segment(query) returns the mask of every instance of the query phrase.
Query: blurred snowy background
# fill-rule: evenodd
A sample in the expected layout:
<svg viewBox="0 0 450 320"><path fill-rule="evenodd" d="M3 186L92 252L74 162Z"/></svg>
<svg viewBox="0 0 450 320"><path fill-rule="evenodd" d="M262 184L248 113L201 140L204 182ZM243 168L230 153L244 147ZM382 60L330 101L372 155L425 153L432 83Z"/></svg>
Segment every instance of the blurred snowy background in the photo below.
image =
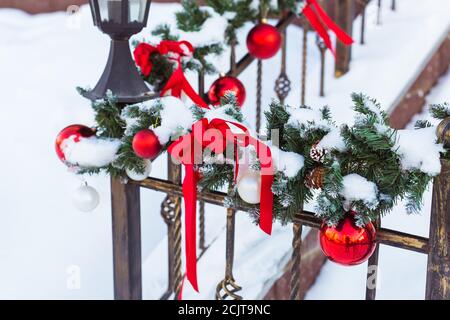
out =
<svg viewBox="0 0 450 320"><path fill-rule="evenodd" d="M69 15L63 12L31 16L15 9L0 9L0 93L3 101L0 107L1 165L0 205L0 299L113 299L111 229L109 189L109 177L88 178L88 182L101 193L101 205L91 214L80 213L71 205L71 194L80 184L80 180L68 172L55 155L53 147L55 135L65 126L76 123L93 125L94 121L89 102L76 93L75 86L95 85L104 67L109 47L109 39L93 27L89 8L83 5L76 15ZM376 7L373 0L367 10L367 45L354 45L350 73L339 79L332 77L333 59L329 53L326 59L326 98L318 97L319 71L319 56L313 32L309 35L307 104L316 106L329 105L337 122L352 121L350 93L362 91L379 100L386 110L390 108L423 64L428 55L450 30L450 2L446 0L398 0L398 11L389 11L389 2L384 0L383 25L375 25ZM264 236L243 213L237 219L235 276L246 298L262 298L267 280L280 275L281 262L290 254L291 227L276 226L272 237ZM157 299L166 288L166 227L158 212L163 194L142 190L142 218L144 298ZM426 256L382 245L380 252L379 287L377 299L424 299ZM224 277L225 209L206 206L207 240L211 247L199 263L200 296L187 288L184 297L211 299L217 283ZM307 295L307 299L364 299L366 265L348 268L327 262L315 284ZM381 222L383 226L427 237L431 195L428 191L422 215L407 216L401 204ZM300 98L301 29L291 25L288 29L288 73L294 87L286 103L297 106ZM173 13L181 7L176 4L155 4L151 8L148 28L136 37L145 37L157 24L174 22ZM280 55L264 63L263 107L274 97L273 84L279 72ZM243 110L250 123L254 118L256 65L252 64L240 78L247 88L248 97ZM427 97L428 104L450 101L450 76L448 72ZM160 157L154 165L153 176L165 178L165 157ZM215 63L222 72L228 70L228 55L226 51ZM240 44L244 40L251 25L246 25L239 33ZM238 58L246 52L245 45L238 46ZM195 84L197 75L191 73L188 78ZM416 118L430 118L426 111ZM359 30L359 17L353 30ZM215 77L207 77L208 86Z"/></svg>

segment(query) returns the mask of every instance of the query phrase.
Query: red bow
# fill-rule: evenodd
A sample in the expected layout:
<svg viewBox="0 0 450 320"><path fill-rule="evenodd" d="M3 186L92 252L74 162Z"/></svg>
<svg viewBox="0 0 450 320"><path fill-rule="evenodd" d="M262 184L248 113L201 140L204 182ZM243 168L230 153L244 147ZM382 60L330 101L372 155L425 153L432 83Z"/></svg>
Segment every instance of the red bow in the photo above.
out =
<svg viewBox="0 0 450 320"><path fill-rule="evenodd" d="M180 41L162 40L156 47L146 43L140 43L136 48L134 52L134 56L136 63L140 68L143 75L148 77L150 74L153 66L151 60L152 53L157 53L161 55L167 55L169 59L175 63L176 67L160 94L162 96L166 95L169 91L172 96L180 98L183 91L195 104L196 104L204 108L208 107L207 103L197 94L187 80L182 69L181 57L193 56L194 50L192 44L186 41Z"/></svg>
<svg viewBox="0 0 450 320"><path fill-rule="evenodd" d="M234 148L235 161L235 173L234 177L236 181L239 170L239 157L237 151L238 146L246 147L250 145L254 146L256 151L257 156L261 164L261 185L260 208L260 228L268 234L271 234L272 224L273 194L271 190L274 177L271 153L270 149L260 141L252 137L246 127L239 123L216 118L210 120L204 118L192 125L192 132L180 138L169 146L168 151L173 158L181 162L185 168L185 177L183 183L183 193L185 205L186 258L186 275L195 290L198 292L197 272L196 235L196 209L198 176L194 172L194 164L202 164L203 150L209 148L216 153L223 153L226 149L227 145L232 144ZM243 133L233 133L232 127L238 128Z"/></svg>
<svg viewBox="0 0 450 320"><path fill-rule="evenodd" d="M303 10L303 13L310 23L312 27L316 30L319 35L323 40L326 46L333 54L335 57L335 51L332 44L330 37L327 31L326 27L331 30L336 34L336 37L346 45L351 45L354 41L345 31L336 24L333 21L326 13L323 9L317 2L317 0L307 0L307 3Z"/></svg>

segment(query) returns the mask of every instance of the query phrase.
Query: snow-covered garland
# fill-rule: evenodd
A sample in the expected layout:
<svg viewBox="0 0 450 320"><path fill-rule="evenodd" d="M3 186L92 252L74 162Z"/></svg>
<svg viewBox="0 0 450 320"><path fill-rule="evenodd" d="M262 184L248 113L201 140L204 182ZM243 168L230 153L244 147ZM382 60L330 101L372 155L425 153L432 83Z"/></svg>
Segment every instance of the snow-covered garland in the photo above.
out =
<svg viewBox="0 0 450 320"><path fill-rule="evenodd" d="M222 98L220 106L188 107L179 98L165 97L120 108L111 93L104 100L93 103L97 124L95 129L79 125L70 126L61 131L56 142L57 155L75 172L82 174L106 171L113 175L140 181L146 179L150 173L152 160L165 150L185 167L183 186L186 239L186 275L193 288L198 290L196 263L196 215L197 189L229 191L224 207L247 207L262 230L270 235L274 218L286 224L313 196L315 188L322 188L317 197L317 215L325 219L320 231L320 241L323 252L333 261L346 265L360 264L374 252L376 232L371 221L390 210L398 199L406 198L409 212L418 211L422 196L430 180L440 172L440 157L445 151L442 145L436 142L435 129L424 122L420 123L420 130L398 131L389 128L386 116L375 102L360 94L353 96L357 116L354 126L343 125L339 130L332 122L329 109L292 108L273 102L267 115L270 140L263 144L246 126L236 96L230 92ZM73 202L81 211L91 211L98 203L98 194L87 185L79 189ZM448 106L433 107L435 114L450 115Z"/></svg>
<svg viewBox="0 0 450 320"><path fill-rule="evenodd" d="M284 223L291 221L294 214L317 194L317 214L331 225L341 220L350 209L357 211L357 221L361 226L388 212L399 199L406 199L408 213L420 210L422 196L430 180L440 172L440 156L446 151L436 140L435 129L429 123L419 122L417 130L395 130L389 127L386 115L375 101L361 94L353 94L356 116L354 125L342 125L339 129L332 121L329 109L325 107L319 110L304 107L294 108L273 102L266 113L269 139L277 135L274 130L279 130L279 141L266 141L272 152L275 169L275 177L272 189L274 196L273 216ZM65 161L77 174L96 174L103 171L117 177L143 179L148 176L149 161L138 157L133 149L133 139L137 133L145 129L152 129L162 147L160 152L164 152L172 142L189 133L194 122L205 118L210 119L217 118L245 124L244 118L232 94L225 96L221 106L203 109L196 106L188 107L179 98L165 97L133 105L119 109L112 94L106 99L93 103L97 124L94 136L78 137L70 136L61 143ZM203 163L195 166L200 178L199 190L230 190L225 206L248 206L257 221L259 214L258 201L249 200L239 188L239 180L250 173L259 174L260 166L253 147L239 148L239 154L242 162L237 184L232 183L235 171L234 158L224 153L207 152L203 153ZM431 107L434 117L443 118L450 114L448 104Z"/></svg>
<svg viewBox="0 0 450 320"><path fill-rule="evenodd" d="M300 208L303 203L312 199L317 194L313 190L318 189L316 213L331 225L337 224L350 210L357 213L355 217L358 224L362 226L389 212L398 200L406 199L406 208L409 213L419 212L422 202L422 196L432 178L441 172L440 156L448 157L448 153L436 139L436 128L425 122L417 122L417 130L395 130L389 127L387 114L381 110L377 102L361 94L353 94L354 109L356 113L355 122L351 126L345 124L338 128L333 122L328 108L316 110L305 107L299 108L286 107L274 102L266 114L269 130L280 129L280 149L290 152L303 156L305 165L295 178L278 176L279 183L274 184L273 191L278 195L285 207L277 215L287 222ZM435 105L430 108L434 117L442 119L450 115L450 108L446 105Z"/></svg>

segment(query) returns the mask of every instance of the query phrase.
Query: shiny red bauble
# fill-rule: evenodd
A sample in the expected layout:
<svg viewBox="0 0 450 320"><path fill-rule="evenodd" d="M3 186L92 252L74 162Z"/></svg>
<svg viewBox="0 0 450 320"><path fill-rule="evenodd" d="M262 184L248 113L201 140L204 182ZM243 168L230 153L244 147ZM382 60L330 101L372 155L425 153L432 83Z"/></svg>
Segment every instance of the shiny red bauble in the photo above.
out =
<svg viewBox="0 0 450 320"><path fill-rule="evenodd" d="M133 139L132 143L132 147L137 156L144 159L148 159L152 160L158 156L161 151L162 147L157 136L152 130L148 129L144 129L136 133Z"/></svg>
<svg viewBox="0 0 450 320"><path fill-rule="evenodd" d="M246 95L246 90L244 86L240 80L234 77L228 76L224 76L216 80L211 86L208 92L208 97L210 104L215 105L220 105L220 102L226 93L231 92L235 94L237 101L238 105L242 106L245 101Z"/></svg>
<svg viewBox="0 0 450 320"><path fill-rule="evenodd" d="M62 149L62 145L65 140L73 136L75 142L79 142L81 138L87 138L91 137L95 135L95 130L89 127L82 125L72 125L67 127L60 131L60 132L57 136L55 144L55 148L57 155L62 162L66 160L64 153Z"/></svg>
<svg viewBox="0 0 450 320"><path fill-rule="evenodd" d="M363 227L356 226L355 213L350 211L336 226L332 227L329 226L324 222L321 227L319 237L321 247L324 254L332 261L342 265L348 266L360 264L366 261L373 253L376 247L376 232L372 223L369 223Z"/></svg>
<svg viewBox="0 0 450 320"><path fill-rule="evenodd" d="M273 26L266 23L262 23L252 28L247 37L247 46L249 53L253 56L258 59L267 59L273 57L279 50L281 46L282 40L281 36L278 30Z"/></svg>

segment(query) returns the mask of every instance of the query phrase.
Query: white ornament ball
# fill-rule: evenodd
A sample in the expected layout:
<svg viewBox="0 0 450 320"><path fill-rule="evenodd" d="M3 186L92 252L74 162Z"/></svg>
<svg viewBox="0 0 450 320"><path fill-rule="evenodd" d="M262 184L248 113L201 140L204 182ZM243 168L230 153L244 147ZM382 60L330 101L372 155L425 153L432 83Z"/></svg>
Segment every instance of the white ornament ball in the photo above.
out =
<svg viewBox="0 0 450 320"><path fill-rule="evenodd" d="M83 185L77 189L73 195L73 203L78 210L84 212L89 212L94 210L98 206L100 197L97 190L87 185Z"/></svg>
<svg viewBox="0 0 450 320"><path fill-rule="evenodd" d="M250 204L256 204L260 203L261 187L261 177L259 173L247 173L240 179L237 186L237 190L239 195L242 200Z"/></svg>
<svg viewBox="0 0 450 320"><path fill-rule="evenodd" d="M144 173L138 173L135 171L131 169L126 169L126 173L129 178L135 181L142 181L146 179L150 174L152 169L152 165L151 161L147 160L146 161L145 169Z"/></svg>

